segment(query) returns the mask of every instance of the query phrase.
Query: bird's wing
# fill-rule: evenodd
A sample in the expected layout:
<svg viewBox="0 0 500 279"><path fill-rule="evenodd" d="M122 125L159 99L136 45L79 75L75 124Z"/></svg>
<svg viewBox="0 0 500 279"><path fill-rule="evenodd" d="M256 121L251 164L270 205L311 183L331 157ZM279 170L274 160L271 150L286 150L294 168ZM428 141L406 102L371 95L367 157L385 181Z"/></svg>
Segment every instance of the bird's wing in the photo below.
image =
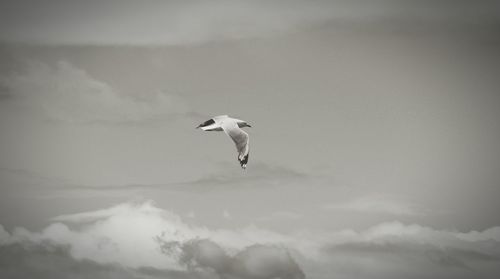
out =
<svg viewBox="0 0 500 279"><path fill-rule="evenodd" d="M247 133L238 127L237 122L228 119L221 122L221 126L224 131L235 143L238 154L238 160L242 168L246 168L246 165L248 161L249 153L249 137Z"/></svg>

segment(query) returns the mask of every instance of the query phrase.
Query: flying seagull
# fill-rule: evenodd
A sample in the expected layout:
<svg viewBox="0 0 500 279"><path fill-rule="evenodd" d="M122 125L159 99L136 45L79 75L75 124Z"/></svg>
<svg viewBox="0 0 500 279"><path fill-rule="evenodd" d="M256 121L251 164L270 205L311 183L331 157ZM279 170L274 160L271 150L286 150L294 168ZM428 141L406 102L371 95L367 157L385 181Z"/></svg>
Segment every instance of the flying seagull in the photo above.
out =
<svg viewBox="0 0 500 279"><path fill-rule="evenodd" d="M212 118L202 123L196 128L200 128L205 131L224 131L233 141L235 143L238 154L238 160L242 168L246 170L246 165L248 161L249 153L249 137L247 133L239 128L246 127L251 127L247 122L239 119L232 118L227 115L221 115Z"/></svg>

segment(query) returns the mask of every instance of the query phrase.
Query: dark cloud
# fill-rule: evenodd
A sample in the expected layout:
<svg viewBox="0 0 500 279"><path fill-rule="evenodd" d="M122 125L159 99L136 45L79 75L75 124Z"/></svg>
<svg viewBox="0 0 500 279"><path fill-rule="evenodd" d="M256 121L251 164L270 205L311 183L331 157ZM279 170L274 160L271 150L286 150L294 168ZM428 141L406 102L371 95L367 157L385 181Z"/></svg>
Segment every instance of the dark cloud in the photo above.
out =
<svg viewBox="0 0 500 279"><path fill-rule="evenodd" d="M63 247L53 246L49 244L44 245L25 243L21 244L15 243L8 245L0 246L0 278L18 279L33 278L48 279L85 278L138 279L144 277L137 274L132 270L127 269L118 265L106 264L99 264L90 260L76 260L70 256L67 250Z"/></svg>
<svg viewBox="0 0 500 279"><path fill-rule="evenodd" d="M441 247L429 244L407 243L360 243L346 243L325 248L326 253L335 254L335 253L360 257L364 257L377 258L384 257L388 259L396 260L407 259L409 262L416 259L426 259L433 264L444 267L455 267L467 269L471 268L469 264L486 263L494 263L500 261L499 255L493 255L483 252L458 248Z"/></svg>
<svg viewBox="0 0 500 279"><path fill-rule="evenodd" d="M323 256L334 265L332 269L345 274L339 278L351 278L353 274L357 274L357 278L496 278L500 272L499 266L500 262L500 250L497 241L463 241L458 239L455 233L442 231L438 231L416 226L396 229L388 226L384 229L367 231L361 236L335 244L327 244L322 249Z"/></svg>
<svg viewBox="0 0 500 279"><path fill-rule="evenodd" d="M69 278L80 279L88 278L103 279L157 279L216 279L205 272L179 270L161 269L150 267L128 268L118 264L108 264L100 263L87 259L82 259L78 260L71 256L67 247L48 243L26 243L16 243L0 246L0 278L17 279L33 278L48 279L65 279Z"/></svg>
<svg viewBox="0 0 500 279"><path fill-rule="evenodd" d="M206 239L198 239L189 241L184 243L172 242L163 242L159 239L163 252L170 255L174 253L178 253L179 262L183 265L187 266L188 270L200 270L212 271L219 275L221 279L225 278L254 279L270 279L274 278L289 279L301 279L305 278L304 273L287 250L281 247L256 244L245 248L233 256L228 255L223 248L216 243Z"/></svg>

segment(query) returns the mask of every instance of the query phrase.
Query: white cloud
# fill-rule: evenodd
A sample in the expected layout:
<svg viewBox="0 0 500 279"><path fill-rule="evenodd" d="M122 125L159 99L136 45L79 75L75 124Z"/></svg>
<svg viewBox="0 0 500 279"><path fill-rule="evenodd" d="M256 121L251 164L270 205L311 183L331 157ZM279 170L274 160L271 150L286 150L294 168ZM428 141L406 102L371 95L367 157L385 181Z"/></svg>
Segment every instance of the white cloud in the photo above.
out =
<svg viewBox="0 0 500 279"><path fill-rule="evenodd" d="M75 259L89 259L101 263L118 263L128 267L152 266L158 268L180 268L175 258L168 258L161 254L158 244L154 239L159 236L166 241L172 241L180 243L199 238L207 238L221 244L224 248L235 251L256 243L280 243L286 240L285 236L251 227L245 229L241 231L221 230L212 230L202 227L192 227L183 222L180 216L156 207L150 202L143 203L129 203L118 205L112 208L70 215L63 215L53 218L54 223L38 233L33 233L23 228L16 228L10 235L0 229L0 243L29 242L41 243L45 241L70 247L69 252ZM80 229L71 229L72 224L76 224Z"/></svg>
<svg viewBox="0 0 500 279"><path fill-rule="evenodd" d="M334 203L323 205L323 208L327 210L340 210L367 213L379 213L395 215L403 215L414 216L425 215L428 210L421 206L394 196L378 195L367 196L354 199L346 202L338 203Z"/></svg>
<svg viewBox="0 0 500 279"><path fill-rule="evenodd" d="M239 278L272 278L273 274L289 274L282 278L301 278L302 271L312 278L327 278L336 273L341 278L360 277L373 278L399 278L404 277L433 278L434 272L439 272L444 277L466 278L470 273L459 273L455 276L458 271L479 270L490 277L499 271L497 265L500 260L500 226L481 231L461 232L435 229L417 224L408 225L398 222L381 223L365 230L317 231L304 230L299 232L279 233L251 226L240 229L212 229L185 223L179 215L156 207L152 202L139 203L126 203L107 209L55 217L52 224L40 232L32 232L23 228L16 228L10 233L0 226L0 252L19 244L25 245L65 247L69 256L76 260L89 260L101 265L118 264L126 268L136 269L145 267L170 270L197 272L207 273L208 278L215 278L224 274ZM402 270L401 265L408 268Z"/></svg>
<svg viewBox="0 0 500 279"><path fill-rule="evenodd" d="M28 67L24 73L19 73L8 76L0 77L0 85L4 86L11 97L9 101L16 102L21 106L32 111L37 111L55 120L78 123L92 123L96 122L117 123L138 122L163 118L178 114L186 113L186 107L180 99L174 96L159 92L146 99L136 99L119 93L106 83L92 77L85 71L76 67L62 60L53 67L43 63L35 62L28 63Z"/></svg>

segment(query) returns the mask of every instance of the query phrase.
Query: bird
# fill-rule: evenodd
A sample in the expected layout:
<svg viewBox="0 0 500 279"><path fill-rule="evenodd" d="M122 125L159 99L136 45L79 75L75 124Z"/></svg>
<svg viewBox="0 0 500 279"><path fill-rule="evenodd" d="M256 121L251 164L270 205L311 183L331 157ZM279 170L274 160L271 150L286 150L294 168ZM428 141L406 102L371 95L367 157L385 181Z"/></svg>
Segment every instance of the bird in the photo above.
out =
<svg viewBox="0 0 500 279"><path fill-rule="evenodd" d="M232 139L235 144L238 155L238 160L242 168L245 169L248 162L249 154L249 135L243 130L240 128L247 127L253 127L246 122L246 121L230 117L227 115L220 115L212 118L202 123L195 128L200 129L204 131L223 131Z"/></svg>

